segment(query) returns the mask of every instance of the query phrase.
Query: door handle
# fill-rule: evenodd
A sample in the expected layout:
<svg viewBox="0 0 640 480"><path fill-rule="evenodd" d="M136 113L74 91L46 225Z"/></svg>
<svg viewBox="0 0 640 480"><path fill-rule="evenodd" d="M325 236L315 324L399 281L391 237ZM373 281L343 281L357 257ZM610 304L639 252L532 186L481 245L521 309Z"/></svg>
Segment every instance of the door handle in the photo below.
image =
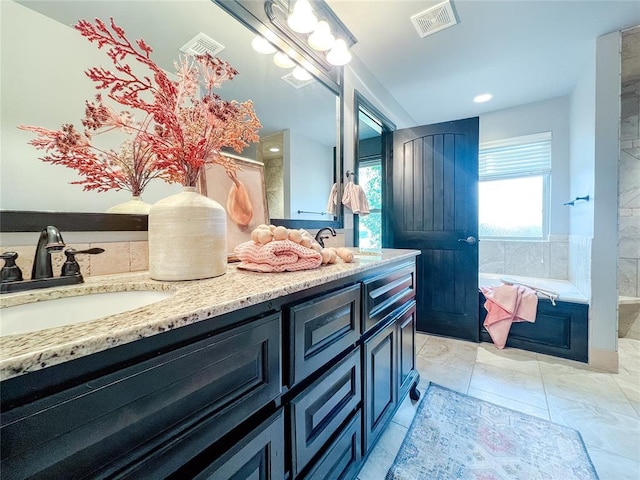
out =
<svg viewBox="0 0 640 480"><path fill-rule="evenodd" d="M458 242L464 242L471 245L475 244L477 241L477 239L476 238L472 236L468 236L467 238L462 239L458 239Z"/></svg>

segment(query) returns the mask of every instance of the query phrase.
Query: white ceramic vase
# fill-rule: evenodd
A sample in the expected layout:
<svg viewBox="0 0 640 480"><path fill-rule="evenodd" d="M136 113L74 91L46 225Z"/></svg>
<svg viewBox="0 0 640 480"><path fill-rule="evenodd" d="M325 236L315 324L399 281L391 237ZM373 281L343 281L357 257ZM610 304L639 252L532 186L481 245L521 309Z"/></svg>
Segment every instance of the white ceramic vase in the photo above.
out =
<svg viewBox="0 0 640 480"><path fill-rule="evenodd" d="M105 213L128 214L139 214L144 215L148 214L152 204L147 203L142 200L140 196L133 196L130 200L113 206L108 209Z"/></svg>
<svg viewBox="0 0 640 480"><path fill-rule="evenodd" d="M184 187L183 192L168 197L153 204L149 212L148 234L149 252L149 271L151 278L158 280L173 281L191 280L215 277L227 272L227 226L226 213L223 207L213 200L196 192L195 187Z"/></svg>

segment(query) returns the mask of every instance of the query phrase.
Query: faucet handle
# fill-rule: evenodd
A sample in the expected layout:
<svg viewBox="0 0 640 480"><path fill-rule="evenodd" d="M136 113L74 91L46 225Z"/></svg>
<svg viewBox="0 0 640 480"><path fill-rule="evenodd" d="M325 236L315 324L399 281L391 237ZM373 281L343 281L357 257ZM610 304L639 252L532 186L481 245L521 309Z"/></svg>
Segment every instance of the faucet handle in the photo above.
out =
<svg viewBox="0 0 640 480"><path fill-rule="evenodd" d="M76 276L80 275L80 267L76 259L75 260L75 255L80 254L99 254L104 252L104 249L95 247L96 248L92 248L84 250L76 250L72 248L67 248L64 252L66 256L66 260L62 267L61 276Z"/></svg>
<svg viewBox="0 0 640 480"><path fill-rule="evenodd" d="M18 254L15 252L9 251L11 252L3 252L0 256L1 259L5 260L5 263L1 270L0 278L1 276L1 282L23 281L23 277L21 269L15 264L16 259L18 258Z"/></svg>

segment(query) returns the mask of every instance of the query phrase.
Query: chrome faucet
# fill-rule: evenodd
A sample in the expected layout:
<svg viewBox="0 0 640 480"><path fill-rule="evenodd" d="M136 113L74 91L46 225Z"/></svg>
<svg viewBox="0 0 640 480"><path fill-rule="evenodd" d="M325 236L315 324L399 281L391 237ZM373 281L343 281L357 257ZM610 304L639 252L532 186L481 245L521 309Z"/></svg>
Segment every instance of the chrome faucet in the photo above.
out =
<svg viewBox="0 0 640 480"><path fill-rule="evenodd" d="M31 278L36 279L53 278L53 272L50 251L58 251L66 246L59 230L54 226L48 226L41 231L36 250L33 264Z"/></svg>
<svg viewBox="0 0 640 480"><path fill-rule="evenodd" d="M316 233L315 239L323 248L325 247L324 243L324 239L326 239L331 238L328 236L324 236L321 234L325 231L328 231L332 234L330 235L336 237L336 233L334 229L330 227L326 227L321 229Z"/></svg>

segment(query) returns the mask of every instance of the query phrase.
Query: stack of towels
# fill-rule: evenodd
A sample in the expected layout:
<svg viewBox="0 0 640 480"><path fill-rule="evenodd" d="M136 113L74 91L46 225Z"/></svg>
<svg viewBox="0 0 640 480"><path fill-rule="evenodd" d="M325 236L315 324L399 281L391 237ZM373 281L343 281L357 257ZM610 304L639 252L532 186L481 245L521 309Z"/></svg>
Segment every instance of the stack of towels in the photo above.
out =
<svg viewBox="0 0 640 480"><path fill-rule="evenodd" d="M323 264L333 264L339 259L347 264L353 260L353 253L347 248L323 248L305 229L295 230L281 226L267 225L261 225L252 232L252 240L241 244L235 247L234 251L240 261L238 268L258 272L290 272L317 268Z"/></svg>

